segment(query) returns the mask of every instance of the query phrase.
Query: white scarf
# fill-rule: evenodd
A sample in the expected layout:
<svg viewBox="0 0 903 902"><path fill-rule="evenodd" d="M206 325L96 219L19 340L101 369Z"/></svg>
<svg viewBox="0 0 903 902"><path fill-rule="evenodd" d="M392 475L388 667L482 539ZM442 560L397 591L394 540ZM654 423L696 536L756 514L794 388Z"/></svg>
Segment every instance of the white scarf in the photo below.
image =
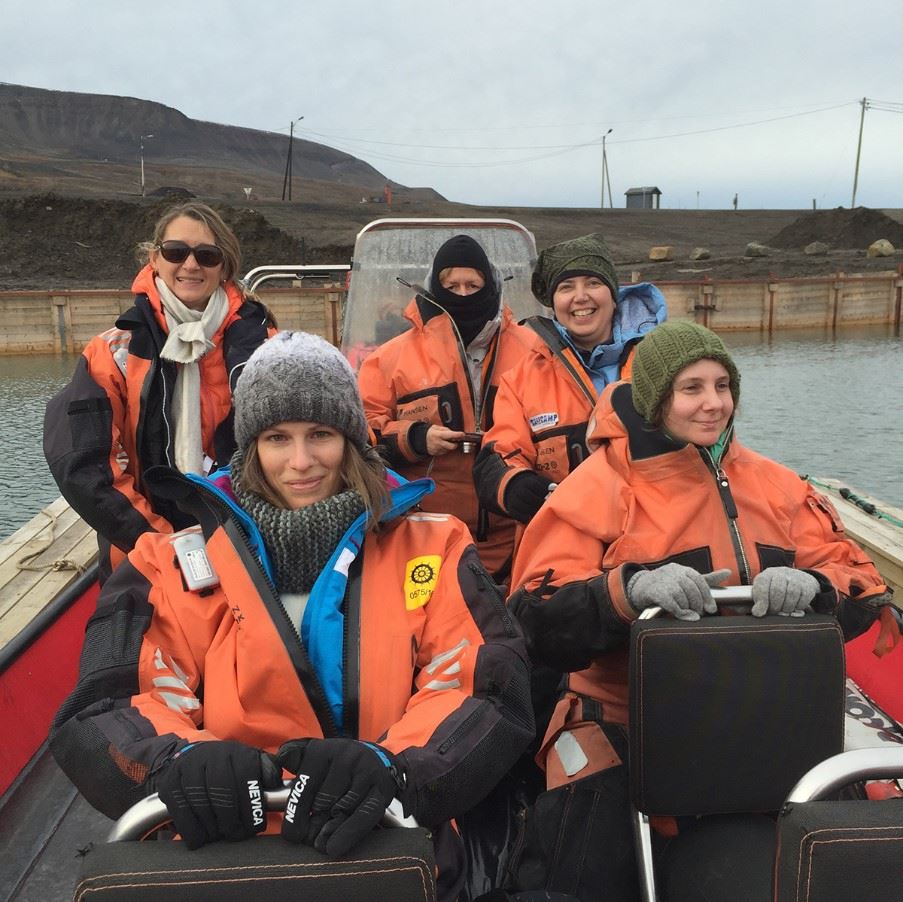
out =
<svg viewBox="0 0 903 902"><path fill-rule="evenodd" d="M169 334L161 353L161 358L180 364L173 395L175 465L180 472L205 473L201 431L200 376L198 360L216 346L211 340L228 313L228 297L221 285L213 292L203 312L186 307L160 277L156 277L155 282L162 303Z"/></svg>

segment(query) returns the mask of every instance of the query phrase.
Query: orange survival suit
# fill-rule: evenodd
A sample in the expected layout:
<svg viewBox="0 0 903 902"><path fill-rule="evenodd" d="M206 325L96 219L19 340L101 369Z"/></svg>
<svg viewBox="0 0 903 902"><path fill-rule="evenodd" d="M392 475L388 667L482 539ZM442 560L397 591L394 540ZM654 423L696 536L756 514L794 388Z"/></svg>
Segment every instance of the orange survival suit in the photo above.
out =
<svg viewBox="0 0 903 902"><path fill-rule="evenodd" d="M90 803L112 818L155 789L155 774L177 751L195 740L230 739L273 752L290 738L345 736L378 743L398 757L408 777L404 805L423 824L441 832L448 850L448 820L480 800L506 772L534 734L527 661L522 636L476 554L468 530L452 516L421 513L415 506L432 487L428 479L396 486L379 531L364 530L368 514L362 514L347 531L313 587L300 624L292 623L273 583L265 548L253 520L212 481L160 467L148 475L156 492L180 503L201 524L209 566L219 579L218 585L188 592L169 535L146 533L104 586L85 638L78 684L56 715L50 746L58 763ZM442 843L437 844L437 861L443 870Z"/></svg>
<svg viewBox="0 0 903 902"><path fill-rule="evenodd" d="M516 554L509 605L523 627L532 662L566 676L536 758L545 771L546 787L525 822L525 836L513 868L519 889L533 889L540 878L547 889L567 889L582 899L595 899L599 884L613 900L639 898L631 837L627 766L627 644L630 623L638 616L627 600L626 587L634 573L673 561L706 573L726 567L731 573L725 584L747 584L767 566L790 566L806 570L818 580L819 590L812 604L816 612L834 613L848 639L866 629L890 605L890 593L864 552L847 538L832 505L793 472L730 439L717 467L709 449L681 443L646 424L633 406L629 382L609 384L600 397L587 435L592 454L559 485L528 525ZM605 851L597 856L579 855L583 848Z"/></svg>
<svg viewBox="0 0 903 902"><path fill-rule="evenodd" d="M170 408L178 365L160 358L168 330L150 264L138 273L131 288L136 294L134 306L119 317L115 327L92 339L83 351L71 381L48 402L44 423L44 454L61 493L79 515L97 531L101 562L101 575L104 579L144 531L170 532L190 523L175 507L149 498L142 475L151 465L173 465L174 436ZM243 296L234 282L225 283L229 311L212 340L215 347L199 360L201 387L201 437L205 454L213 461L227 462L235 448L232 426L232 389L248 357L271 333L263 304Z"/></svg>
<svg viewBox="0 0 903 902"><path fill-rule="evenodd" d="M383 447L390 465L409 480L428 475L436 481L437 491L422 502L425 510L450 512L466 523L475 537L479 554L489 571L502 581L508 577L516 524L507 517L497 516L478 504L472 474L475 455L462 450L431 458L412 442L412 428L419 429L416 424L435 424L466 432L485 432L493 423L493 405L500 378L539 341L531 330L515 324L511 310L502 304L497 328L492 335L483 361L480 385L472 385L466 355L448 314L443 313L424 319L416 298L407 305L404 314L414 327L385 343L366 358L359 371L359 386L368 422L378 443Z"/></svg>

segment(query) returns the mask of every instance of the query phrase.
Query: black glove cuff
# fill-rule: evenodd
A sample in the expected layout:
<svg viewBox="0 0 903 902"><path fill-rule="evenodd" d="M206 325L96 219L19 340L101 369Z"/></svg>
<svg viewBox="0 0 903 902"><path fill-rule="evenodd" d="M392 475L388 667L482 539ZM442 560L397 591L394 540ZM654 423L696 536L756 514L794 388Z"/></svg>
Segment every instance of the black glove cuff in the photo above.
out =
<svg viewBox="0 0 903 902"><path fill-rule="evenodd" d="M416 421L410 427L408 433L408 443L414 453L420 457L428 457L427 434L431 424L423 421Z"/></svg>
<svg viewBox="0 0 903 902"><path fill-rule="evenodd" d="M361 740L362 744L371 749L387 768L395 783L397 791L395 796L405 804L405 795L407 791L407 773L404 765L399 758L380 745Z"/></svg>
<svg viewBox="0 0 903 902"><path fill-rule="evenodd" d="M818 591L811 604L813 611L817 613L832 614L836 614L838 605L840 599L837 591L828 578L818 571L810 569L802 570L814 577L817 581L819 585Z"/></svg>

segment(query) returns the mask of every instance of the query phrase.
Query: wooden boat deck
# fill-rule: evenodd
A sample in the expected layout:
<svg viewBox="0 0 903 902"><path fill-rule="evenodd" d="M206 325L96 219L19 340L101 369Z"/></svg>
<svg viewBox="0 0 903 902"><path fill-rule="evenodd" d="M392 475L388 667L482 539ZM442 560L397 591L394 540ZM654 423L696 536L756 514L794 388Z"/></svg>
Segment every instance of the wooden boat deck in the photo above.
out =
<svg viewBox="0 0 903 902"><path fill-rule="evenodd" d="M867 512L861 507L839 493L842 488L848 488L856 497L874 505L876 509L891 516L899 523L903 523L903 510L859 491L836 479L818 477L812 481L815 487L827 496L838 511L848 535L862 547L871 558L886 582L895 592L895 602L898 607L903 607L903 528L888 520Z"/></svg>
<svg viewBox="0 0 903 902"><path fill-rule="evenodd" d="M95 532L75 513L64 499L60 497L13 534L0 542L0 652L37 618L61 591L77 579L98 558Z"/></svg>

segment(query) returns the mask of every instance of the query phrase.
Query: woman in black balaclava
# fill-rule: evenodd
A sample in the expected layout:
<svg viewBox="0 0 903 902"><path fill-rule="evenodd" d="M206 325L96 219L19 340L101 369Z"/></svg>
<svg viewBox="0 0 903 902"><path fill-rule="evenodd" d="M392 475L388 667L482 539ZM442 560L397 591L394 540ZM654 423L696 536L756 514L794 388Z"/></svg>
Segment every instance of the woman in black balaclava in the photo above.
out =
<svg viewBox="0 0 903 902"><path fill-rule="evenodd" d="M515 523L479 507L472 480L472 464L479 439L467 433L483 433L492 425L492 404L500 377L534 345L537 336L515 323L511 311L501 301L501 277L478 242L463 233L450 238L438 249L426 280L427 292L416 296L404 312L414 327L381 346L365 359L359 373L359 384L368 421L391 466L408 479L429 475L436 481L436 493L423 499L422 509L454 514L468 524L484 563L500 582L508 579Z"/></svg>
<svg viewBox="0 0 903 902"><path fill-rule="evenodd" d="M499 311L501 290L492 267L482 247L473 239L465 235L458 235L444 243L434 258L428 282L428 290L438 303L418 295L418 304L424 321L443 312L451 316L460 334L465 349L490 321L495 319Z"/></svg>

